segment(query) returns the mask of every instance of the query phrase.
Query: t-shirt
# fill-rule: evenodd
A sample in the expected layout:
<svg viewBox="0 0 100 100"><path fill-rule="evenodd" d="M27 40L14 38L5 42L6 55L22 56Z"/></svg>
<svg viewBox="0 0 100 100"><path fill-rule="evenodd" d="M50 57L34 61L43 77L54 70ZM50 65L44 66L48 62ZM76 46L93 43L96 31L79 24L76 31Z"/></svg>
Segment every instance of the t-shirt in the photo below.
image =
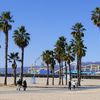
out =
<svg viewBox="0 0 100 100"><path fill-rule="evenodd" d="M76 85L75 81L73 81L72 84L74 87Z"/></svg>

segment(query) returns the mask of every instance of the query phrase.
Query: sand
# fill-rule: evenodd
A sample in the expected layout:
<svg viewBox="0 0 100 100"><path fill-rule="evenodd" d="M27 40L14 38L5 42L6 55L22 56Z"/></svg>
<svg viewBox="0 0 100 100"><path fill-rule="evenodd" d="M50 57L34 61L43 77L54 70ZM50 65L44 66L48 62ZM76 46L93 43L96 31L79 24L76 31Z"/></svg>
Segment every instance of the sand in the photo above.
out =
<svg viewBox="0 0 100 100"><path fill-rule="evenodd" d="M46 78L36 78L36 84L32 84L31 82L31 78L23 78L27 80L28 86L27 91L22 91L24 90L18 91L16 91L16 87L12 85L13 81L13 78L9 77L11 78L8 78L8 86L4 86L0 85L0 100L100 100L100 80L94 79L82 79L82 85L81 87L74 90L72 88L71 92L70 89L69 91L66 85L62 86L59 86L58 83L58 79L55 79L55 86L52 86L51 83L51 78L50 81L50 85L48 86L45 85L46 81ZM4 78L0 77L0 84L2 84L4 80ZM48 87L50 88L45 88Z"/></svg>

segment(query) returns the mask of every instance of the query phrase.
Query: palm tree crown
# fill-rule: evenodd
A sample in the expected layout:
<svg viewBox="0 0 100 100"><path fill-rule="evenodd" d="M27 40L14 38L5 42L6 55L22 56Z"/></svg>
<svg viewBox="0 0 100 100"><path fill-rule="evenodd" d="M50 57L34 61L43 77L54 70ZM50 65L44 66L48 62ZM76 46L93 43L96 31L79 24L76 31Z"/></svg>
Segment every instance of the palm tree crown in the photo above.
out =
<svg viewBox="0 0 100 100"><path fill-rule="evenodd" d="M19 57L19 53L17 51L16 53L12 52L12 54L11 52L9 56L8 54L8 61L14 64L15 63L17 62L15 61L21 61ZM12 66L14 70L14 68L17 66Z"/></svg>
<svg viewBox="0 0 100 100"><path fill-rule="evenodd" d="M75 39L79 39L77 38L82 39L80 38L84 37L84 33L82 33L86 30L81 23L76 23L76 24L72 26L72 30L73 30L71 33Z"/></svg>
<svg viewBox="0 0 100 100"><path fill-rule="evenodd" d="M51 62L51 51L49 50L45 50L47 51L43 52L43 60L46 64L50 64Z"/></svg>
<svg viewBox="0 0 100 100"><path fill-rule="evenodd" d="M13 18L12 17L10 13L11 12L3 12L0 17L0 30L4 30L2 31L6 34L7 31L11 30L12 27L11 27L10 23L15 21L11 19Z"/></svg>
<svg viewBox="0 0 100 100"><path fill-rule="evenodd" d="M66 42L66 38L63 36L59 37L59 38L56 43L54 51L55 53L55 57L59 64L63 59L63 55L65 51Z"/></svg>
<svg viewBox="0 0 100 100"><path fill-rule="evenodd" d="M29 43L30 37L29 36L30 34L26 32L26 30L24 26L19 27L21 28L17 28L19 29L14 31L14 37L13 35L15 43L16 44L21 48L25 48Z"/></svg>
<svg viewBox="0 0 100 100"><path fill-rule="evenodd" d="M94 11L92 11L92 15L91 19L96 26L100 28L100 7L96 7Z"/></svg>

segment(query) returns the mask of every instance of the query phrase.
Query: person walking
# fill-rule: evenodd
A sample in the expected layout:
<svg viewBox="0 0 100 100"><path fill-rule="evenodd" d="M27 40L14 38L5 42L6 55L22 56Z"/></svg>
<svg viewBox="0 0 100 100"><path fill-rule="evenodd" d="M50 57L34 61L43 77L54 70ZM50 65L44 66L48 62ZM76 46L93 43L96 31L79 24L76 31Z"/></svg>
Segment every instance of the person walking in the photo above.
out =
<svg viewBox="0 0 100 100"><path fill-rule="evenodd" d="M25 79L23 82L23 90L26 91L27 85L27 83Z"/></svg>
<svg viewBox="0 0 100 100"><path fill-rule="evenodd" d="M73 82L72 80L72 85L74 90L75 90L76 84L75 79Z"/></svg>
<svg viewBox="0 0 100 100"><path fill-rule="evenodd" d="M68 89L71 90L71 80L69 80Z"/></svg>
<svg viewBox="0 0 100 100"><path fill-rule="evenodd" d="M17 90L20 91L22 84L21 80L20 78L17 82Z"/></svg>

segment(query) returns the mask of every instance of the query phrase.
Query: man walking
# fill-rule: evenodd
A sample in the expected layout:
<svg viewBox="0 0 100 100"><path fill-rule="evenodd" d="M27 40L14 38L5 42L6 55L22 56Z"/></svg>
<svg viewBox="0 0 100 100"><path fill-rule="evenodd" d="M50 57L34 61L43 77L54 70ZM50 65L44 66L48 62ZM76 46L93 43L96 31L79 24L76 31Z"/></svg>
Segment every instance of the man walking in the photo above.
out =
<svg viewBox="0 0 100 100"><path fill-rule="evenodd" d="M71 80L69 80L68 89L71 90Z"/></svg>

